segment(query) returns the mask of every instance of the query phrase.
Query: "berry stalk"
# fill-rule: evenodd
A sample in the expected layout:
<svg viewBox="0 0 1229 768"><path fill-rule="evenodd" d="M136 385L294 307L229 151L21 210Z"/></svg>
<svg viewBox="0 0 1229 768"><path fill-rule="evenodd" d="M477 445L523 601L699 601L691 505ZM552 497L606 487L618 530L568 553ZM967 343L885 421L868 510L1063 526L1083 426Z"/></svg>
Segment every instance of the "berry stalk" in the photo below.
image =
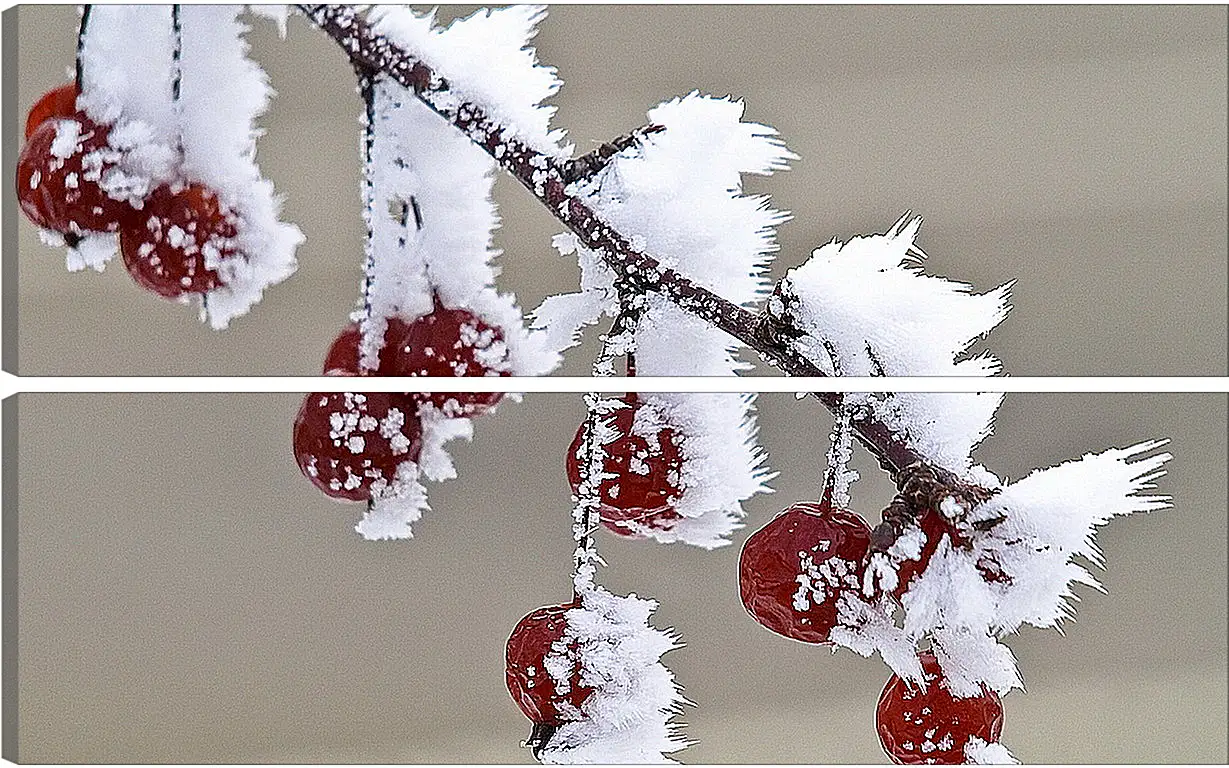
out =
<svg viewBox="0 0 1229 768"><path fill-rule="evenodd" d="M75 83L77 92L81 92L84 72L82 52L84 48L85 38L92 9L92 4L83 4L81 12L81 18L79 26L76 44L75 69Z"/></svg>
<svg viewBox="0 0 1229 768"><path fill-rule="evenodd" d="M595 534L599 525L600 492L599 488L605 461L605 420L611 409L609 400L596 393L589 393L584 397L588 413L586 419L587 437L578 448L579 465L582 471L581 483L576 491L576 500L573 510L573 536L576 543L573 558L573 582L574 596L578 601L581 594L594 588L596 567L600 560L596 547Z"/></svg>

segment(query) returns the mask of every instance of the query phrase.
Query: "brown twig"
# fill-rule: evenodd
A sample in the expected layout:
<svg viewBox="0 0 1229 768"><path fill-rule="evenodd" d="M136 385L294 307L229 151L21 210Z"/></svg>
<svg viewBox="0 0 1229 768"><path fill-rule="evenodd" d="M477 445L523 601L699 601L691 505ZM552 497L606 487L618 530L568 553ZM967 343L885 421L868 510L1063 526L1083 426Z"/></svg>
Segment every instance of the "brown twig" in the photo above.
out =
<svg viewBox="0 0 1229 768"><path fill-rule="evenodd" d="M617 138L582 156L569 161L565 164L562 175L565 185L593 177L609 164L610 160L621 151L639 144L645 137L665 130L664 126L651 124L637 129L626 135Z"/></svg>
<svg viewBox="0 0 1229 768"><path fill-rule="evenodd" d="M963 509L970 510L989 499L993 491L962 481L949 471L919 462L905 468L895 475L898 492L891 502L881 513L881 521L872 532L870 552L886 552L907 529L920 522L920 517L929 510L938 510L944 499L951 497ZM974 528L985 529L997 524L1001 519L994 518L971 523Z"/></svg>

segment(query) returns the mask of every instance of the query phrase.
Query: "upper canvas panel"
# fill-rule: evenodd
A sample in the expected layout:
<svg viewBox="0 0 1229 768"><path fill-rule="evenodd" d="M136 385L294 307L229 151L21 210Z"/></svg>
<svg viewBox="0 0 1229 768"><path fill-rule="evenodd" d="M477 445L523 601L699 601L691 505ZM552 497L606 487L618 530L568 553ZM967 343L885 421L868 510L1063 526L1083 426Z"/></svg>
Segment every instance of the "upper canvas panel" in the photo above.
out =
<svg viewBox="0 0 1229 768"><path fill-rule="evenodd" d="M435 21L387 10L366 20L451 80L452 92L430 96L443 111L476 105L504 131L483 138L534 190L499 172L490 206L492 161L397 84L372 88L371 171L363 182L362 100L349 62L326 32L293 14L283 41L276 21L199 6L99 8L85 33L80 114L52 117L18 167L18 188L31 216L75 239L94 230L75 254L44 243L6 184L4 368L26 375L313 375L357 306L372 317L346 366L406 373L430 369L587 375L617 306L611 275L584 245L630 244L622 256L651 257L748 311L726 317L737 332L771 305L765 296L797 267L776 309L777 338L818 370L902 375L989 371L993 365L967 361L966 342L996 327L971 353L991 352L1014 375L1226 375L1226 10L1222 7L556 7L546 16L521 7L450 24L458 12L444 8ZM18 23L18 62L4 82L19 114L4 128L10 158L24 146L21 121L43 94L71 79L79 18L73 6L24 6L5 12L5 24ZM722 337L652 297L638 333L637 372L662 375L782 374L745 348L728 355ZM611 161L568 163L619 137L622 151ZM464 350L452 356L391 355L459 340ZM554 237L568 230L535 195L561 206L583 237ZM980 301L914 273L922 272L968 285ZM601 314L571 349L572 330ZM211 232L198 249L193 227ZM368 248L364 198L374 234ZM594 231L594 216L616 232Z"/></svg>

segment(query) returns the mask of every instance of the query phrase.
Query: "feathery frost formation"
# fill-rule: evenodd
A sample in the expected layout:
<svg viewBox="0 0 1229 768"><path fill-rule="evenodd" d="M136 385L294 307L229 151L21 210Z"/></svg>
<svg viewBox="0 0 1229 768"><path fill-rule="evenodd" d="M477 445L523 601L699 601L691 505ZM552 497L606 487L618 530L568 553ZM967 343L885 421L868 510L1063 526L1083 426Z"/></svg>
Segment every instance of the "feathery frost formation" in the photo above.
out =
<svg viewBox="0 0 1229 768"><path fill-rule="evenodd" d="M1081 562L1103 565L1095 539L1096 529L1116 516L1160 510L1170 506L1168 497L1149 493L1171 455L1156 452L1165 442L1150 441L1124 449L1112 449L1034 473L1004 487L988 500L968 508L950 496L939 507L957 534L942 533L926 568L909 586L900 601L904 612L899 623L890 598L851 597L839 607L844 627L832 633L835 640L865 656L877 651L900 676L916 681L922 678L913 650L928 636L954 696L974 696L982 684L1002 694L1022 684L1013 655L998 639L1016 631L1024 624L1048 629L1073 616L1074 584L1101 587ZM907 560L916 560L927 542L927 533L914 525L887 555L873 555L865 580L865 595L882 595L897 588L897 567Z"/></svg>
<svg viewBox="0 0 1229 768"><path fill-rule="evenodd" d="M664 653L680 646L672 632L655 629L648 622L658 603L632 594L621 598L598 586L580 592L581 606L567 611L565 637L544 660L547 671L560 685L566 685L577 669L581 684L595 689L583 704L581 719L563 723L538 757L545 763L570 764L642 764L674 762L665 755L685 748L689 744L677 734L677 726L670 722L686 702L672 673L659 661Z"/></svg>
<svg viewBox="0 0 1229 768"><path fill-rule="evenodd" d="M448 91L430 96L433 103L442 108L453 107L466 103L477 105L506 130L505 135L517 137L534 149L552 156L568 157L573 147L563 144L564 131L550 129L550 121L557 108L541 103L557 92L562 84L553 68L538 64L535 50L527 46L537 32L537 26L546 15L546 7L539 5L517 5L498 9L483 9L442 29L436 25L434 11L422 16L398 6L373 6L368 17L376 29L408 53L428 63L450 86Z"/></svg>
<svg viewBox="0 0 1229 768"><path fill-rule="evenodd" d="M835 240L815 250L807 262L791 270L767 306L772 315L804 333L793 345L828 375L863 376L992 376L1000 371L1001 363L988 353L968 357L969 346L989 333L1007 315L1010 283L984 294L973 294L969 285L922 273L921 261L926 257L914 243L922 221L903 217L885 234L854 238L843 244ZM985 476L972 467L970 452L990 433L993 416L1003 395L991 393L936 393L850 394L846 402L852 407L870 408L878 419L902 435L926 459L967 479L985 480Z"/></svg>

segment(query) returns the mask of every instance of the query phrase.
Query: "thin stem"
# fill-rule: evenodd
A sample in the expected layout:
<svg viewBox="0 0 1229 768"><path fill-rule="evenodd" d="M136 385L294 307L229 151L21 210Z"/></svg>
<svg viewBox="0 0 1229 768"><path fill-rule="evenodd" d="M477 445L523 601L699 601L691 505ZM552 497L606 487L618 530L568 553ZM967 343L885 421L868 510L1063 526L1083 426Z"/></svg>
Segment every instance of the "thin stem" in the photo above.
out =
<svg viewBox="0 0 1229 768"><path fill-rule="evenodd" d="M611 404L616 401L604 399L600 393L590 393L585 396L587 413L584 429L585 438L581 444L577 458L580 472L580 481L573 510L573 537L576 544L573 557L573 599L579 601L582 594L594 588L596 566L601 562L597 551L595 534L600 522L600 488L606 458L603 420L611 410Z"/></svg>
<svg viewBox="0 0 1229 768"><path fill-rule="evenodd" d="M374 280L375 255L374 238L374 218L380 213L375 210L373 168L373 154L375 138L375 95L374 76L364 71L357 71L360 91L364 106L363 163L363 194L365 209L366 236L363 275L361 290L363 305L363 315L360 323L361 333L366 334L369 327L372 313L371 292Z"/></svg>
<svg viewBox="0 0 1229 768"><path fill-rule="evenodd" d="M181 63L182 53L182 32L180 16L181 8L180 4L172 4L171 9L171 19L174 42L172 53L172 70L173 74L172 89L172 97L177 107L180 100L182 73Z"/></svg>
<svg viewBox="0 0 1229 768"><path fill-rule="evenodd" d="M92 10L92 4L84 4L82 8L81 18L78 31L76 46L75 71L75 84L79 94L83 90L83 52L86 34Z"/></svg>
<svg viewBox="0 0 1229 768"><path fill-rule="evenodd" d="M591 178L607 166L616 154L641 142L644 137L666 130L664 126L651 124L637 129L626 135L617 138L584 155L567 162L563 174L564 181L569 184Z"/></svg>

